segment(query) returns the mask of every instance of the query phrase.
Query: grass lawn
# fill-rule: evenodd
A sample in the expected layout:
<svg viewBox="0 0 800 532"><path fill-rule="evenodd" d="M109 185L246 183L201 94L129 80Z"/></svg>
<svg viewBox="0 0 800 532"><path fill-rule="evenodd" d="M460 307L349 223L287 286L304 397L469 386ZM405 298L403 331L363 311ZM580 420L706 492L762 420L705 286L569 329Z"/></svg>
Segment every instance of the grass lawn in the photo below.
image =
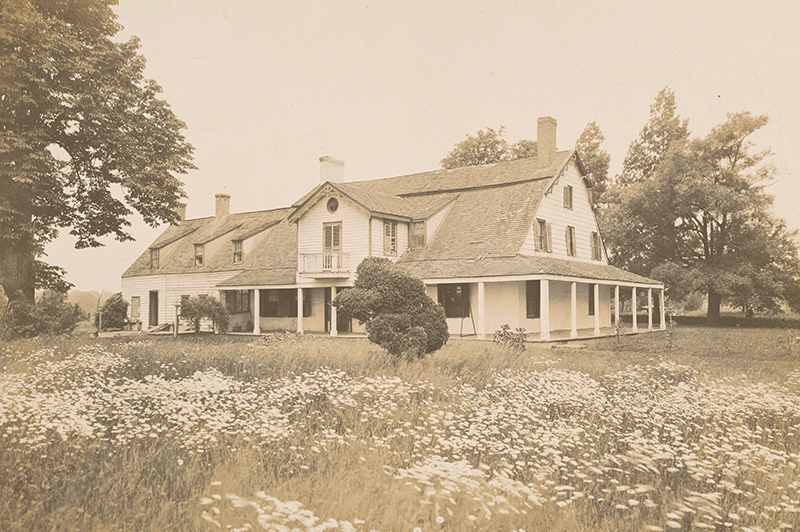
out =
<svg viewBox="0 0 800 532"><path fill-rule="evenodd" d="M91 530L103 531L226 530L532 531L787 530L800 528L800 333L778 329L725 329L678 327L672 332L582 341L586 349L556 349L536 344L519 353L476 341L450 342L442 351L415 363L392 365L382 351L363 340L311 338L265 344L246 337L124 337L108 339L75 338L21 342L0 346L0 531Z"/></svg>

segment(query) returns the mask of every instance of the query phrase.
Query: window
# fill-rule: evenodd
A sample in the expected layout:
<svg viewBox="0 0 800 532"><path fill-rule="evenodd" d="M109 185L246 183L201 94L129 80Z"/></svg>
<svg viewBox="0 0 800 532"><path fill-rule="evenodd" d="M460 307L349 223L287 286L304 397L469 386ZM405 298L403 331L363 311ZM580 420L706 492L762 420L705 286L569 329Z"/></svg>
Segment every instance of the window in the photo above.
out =
<svg viewBox="0 0 800 532"><path fill-rule="evenodd" d="M286 317L297 318L297 289L267 289L261 291L260 298L260 317ZM310 290L306 288L303 292L303 317L311 317L311 309Z"/></svg>
<svg viewBox="0 0 800 532"><path fill-rule="evenodd" d="M140 296L133 296L131 299L131 320L137 320L140 316Z"/></svg>
<svg viewBox="0 0 800 532"><path fill-rule="evenodd" d="M426 221L415 221L411 222L410 231L410 248L424 248L426 244Z"/></svg>
<svg viewBox="0 0 800 532"><path fill-rule="evenodd" d="M528 319L536 319L540 318L541 301L540 280L532 280L526 282L526 313Z"/></svg>
<svg viewBox="0 0 800 532"><path fill-rule="evenodd" d="M249 290L229 290L222 292L227 310L231 314L246 313L250 312L250 294Z"/></svg>
<svg viewBox="0 0 800 532"><path fill-rule="evenodd" d="M337 198L333 197L328 200L327 205L327 209L330 213L334 213L338 210L339 202Z"/></svg>
<svg viewBox="0 0 800 532"><path fill-rule="evenodd" d="M340 266L340 257L333 255L341 253L341 223L334 223L332 224L323 224L323 269L330 270Z"/></svg>
<svg viewBox="0 0 800 532"><path fill-rule="evenodd" d="M384 256L397 256L397 221L384 220Z"/></svg>
<svg viewBox="0 0 800 532"><path fill-rule="evenodd" d="M234 240L233 243L234 248L233 257L233 263L241 263L243 260L243 240Z"/></svg>
<svg viewBox="0 0 800 532"><path fill-rule="evenodd" d="M573 187L568 185L564 187L564 207L571 210L573 209Z"/></svg>
<svg viewBox="0 0 800 532"><path fill-rule="evenodd" d="M566 247L568 256L576 257L576 247L575 228L571 226L567 226L566 231Z"/></svg>
<svg viewBox="0 0 800 532"><path fill-rule="evenodd" d="M594 316L595 314L595 284L589 284L588 311L588 316Z"/></svg>
<svg viewBox="0 0 800 532"><path fill-rule="evenodd" d="M195 247L195 266L203 266L204 252L204 244L195 244L194 249Z"/></svg>
<svg viewBox="0 0 800 532"><path fill-rule="evenodd" d="M536 251L552 252L551 225L543 220L538 220L538 218L534 224L534 246Z"/></svg>
<svg viewBox="0 0 800 532"><path fill-rule="evenodd" d="M158 269L159 267L160 249L156 248L150 248L150 269Z"/></svg>
<svg viewBox="0 0 800 532"><path fill-rule="evenodd" d="M602 260L602 245L599 234L596 232L591 232L591 252L593 260Z"/></svg>
<svg viewBox="0 0 800 532"><path fill-rule="evenodd" d="M438 295L439 303L444 306L446 318L452 318L469 317L470 308L469 295L469 284L444 284L438 286Z"/></svg>

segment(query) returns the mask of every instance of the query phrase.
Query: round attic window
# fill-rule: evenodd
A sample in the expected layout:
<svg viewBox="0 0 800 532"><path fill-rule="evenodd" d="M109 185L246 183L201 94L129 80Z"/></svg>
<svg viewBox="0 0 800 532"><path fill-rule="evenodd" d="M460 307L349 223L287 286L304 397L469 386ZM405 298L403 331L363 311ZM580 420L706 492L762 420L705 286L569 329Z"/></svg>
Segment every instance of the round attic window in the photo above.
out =
<svg viewBox="0 0 800 532"><path fill-rule="evenodd" d="M327 210L331 213L332 213L336 212L339 206L339 203L337 198L332 197L328 200L327 205Z"/></svg>

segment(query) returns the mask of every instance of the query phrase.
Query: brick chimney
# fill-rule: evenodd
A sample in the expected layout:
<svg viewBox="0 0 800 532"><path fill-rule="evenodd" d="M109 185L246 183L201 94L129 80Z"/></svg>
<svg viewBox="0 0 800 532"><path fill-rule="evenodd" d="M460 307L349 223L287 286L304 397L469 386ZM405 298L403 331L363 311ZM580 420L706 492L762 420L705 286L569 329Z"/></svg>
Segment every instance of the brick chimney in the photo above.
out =
<svg viewBox="0 0 800 532"><path fill-rule="evenodd" d="M216 208L215 217L219 218L222 217L228 216L230 212L230 195L224 194L215 194L216 202Z"/></svg>
<svg viewBox="0 0 800 532"><path fill-rule="evenodd" d="M187 203L177 203L174 209L175 214L179 217L178 224L186 219L186 213Z"/></svg>
<svg viewBox="0 0 800 532"><path fill-rule="evenodd" d="M551 117L539 117L537 125L537 152L538 168L544 168L549 167L555 161L556 149L556 135L557 123L555 119Z"/></svg>
<svg viewBox="0 0 800 532"><path fill-rule="evenodd" d="M320 164L320 184L322 184L329 181L335 183L344 183L344 161L339 160L329 156L323 156L319 158Z"/></svg>

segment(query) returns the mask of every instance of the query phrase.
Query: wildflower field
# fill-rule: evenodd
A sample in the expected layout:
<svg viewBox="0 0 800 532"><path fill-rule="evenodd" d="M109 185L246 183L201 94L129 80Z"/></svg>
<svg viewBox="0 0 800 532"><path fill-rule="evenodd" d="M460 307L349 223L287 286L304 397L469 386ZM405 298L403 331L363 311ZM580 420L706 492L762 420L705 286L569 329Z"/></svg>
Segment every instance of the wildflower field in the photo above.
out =
<svg viewBox="0 0 800 532"><path fill-rule="evenodd" d="M393 365L381 350L362 340L281 337L269 342L240 337L63 339L5 344L0 349L0 530L193 531L227 530L454 531L780 531L800 528L800 344L791 330L681 328L674 332L586 341L586 349L556 349L529 345L525 351L505 350L484 342L451 341L443 350L419 362Z"/></svg>

